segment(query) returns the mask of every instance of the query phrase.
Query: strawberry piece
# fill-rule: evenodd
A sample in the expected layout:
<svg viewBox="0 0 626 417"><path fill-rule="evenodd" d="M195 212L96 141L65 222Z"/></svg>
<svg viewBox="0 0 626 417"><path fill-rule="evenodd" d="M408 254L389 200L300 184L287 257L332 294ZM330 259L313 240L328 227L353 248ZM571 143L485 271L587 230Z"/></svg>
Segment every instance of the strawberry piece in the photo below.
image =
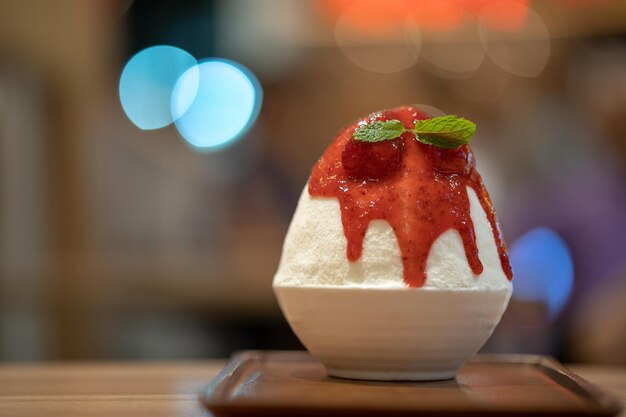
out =
<svg viewBox="0 0 626 417"><path fill-rule="evenodd" d="M475 165L474 157L469 146L467 145L463 145L455 149L445 149L434 146L428 146L428 156L435 170L444 173L458 174L464 176L470 175Z"/></svg>
<svg viewBox="0 0 626 417"><path fill-rule="evenodd" d="M403 141L399 138L377 142L363 142L350 139L345 146L342 152L341 158L344 169L349 178L355 180L382 180L399 171L402 165Z"/></svg>

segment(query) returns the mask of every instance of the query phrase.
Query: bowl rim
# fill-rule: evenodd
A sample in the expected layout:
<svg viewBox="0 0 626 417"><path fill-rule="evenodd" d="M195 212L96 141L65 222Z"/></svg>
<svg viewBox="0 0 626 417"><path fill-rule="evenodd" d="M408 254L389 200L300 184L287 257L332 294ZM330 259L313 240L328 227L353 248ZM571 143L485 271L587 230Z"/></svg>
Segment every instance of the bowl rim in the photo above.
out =
<svg viewBox="0 0 626 417"><path fill-rule="evenodd" d="M512 284L502 288L483 288L473 287L469 288L465 287L461 288L444 288L422 287L417 288L413 287L395 287L351 285L316 285L312 284L302 285L287 285L273 284L272 287L275 292L278 289L313 290L345 291L358 292L365 291L370 292L374 291L389 292L451 292L455 293L464 292L492 293L503 292L512 292L513 288Z"/></svg>

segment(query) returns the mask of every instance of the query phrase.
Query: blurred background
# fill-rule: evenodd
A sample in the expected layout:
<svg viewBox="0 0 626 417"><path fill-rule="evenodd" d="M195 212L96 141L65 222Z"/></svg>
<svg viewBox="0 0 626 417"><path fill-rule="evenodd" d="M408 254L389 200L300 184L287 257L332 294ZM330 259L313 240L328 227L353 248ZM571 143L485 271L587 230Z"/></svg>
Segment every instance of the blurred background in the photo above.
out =
<svg viewBox="0 0 626 417"><path fill-rule="evenodd" d="M473 142L477 163L496 207L515 271L515 295L504 318L484 351L547 353L565 361L626 364L626 15L624 0L297 0L164 0L157 2L142 0L0 0L0 360L99 359L155 359L224 357L237 349L292 349L301 347L282 317L270 288L282 242L299 194L315 161L343 125L374 110L410 103L418 104L433 115L458 114L477 122L479 128Z"/></svg>

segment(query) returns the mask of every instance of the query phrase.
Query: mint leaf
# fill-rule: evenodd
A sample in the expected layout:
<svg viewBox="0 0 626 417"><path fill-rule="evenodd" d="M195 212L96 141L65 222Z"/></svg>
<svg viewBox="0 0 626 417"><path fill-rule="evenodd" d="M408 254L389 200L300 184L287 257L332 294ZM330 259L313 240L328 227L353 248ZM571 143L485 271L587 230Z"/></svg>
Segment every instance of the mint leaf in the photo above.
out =
<svg viewBox="0 0 626 417"><path fill-rule="evenodd" d="M417 121L414 128L407 130L399 120L377 121L359 126L354 132L353 137L355 140L367 142L378 142L397 138L407 131L414 133L417 140L426 144L448 149L457 148L468 143L475 132L476 126L473 122L453 115L447 115L430 119Z"/></svg>
<svg viewBox="0 0 626 417"><path fill-rule="evenodd" d="M449 149L458 147L468 143L475 132L476 126L473 122L453 115L447 115L430 119L417 121L413 131L416 135L416 139L423 143Z"/></svg>
<svg viewBox="0 0 626 417"><path fill-rule="evenodd" d="M386 121L378 121L369 123L361 126L356 129L352 137L356 140L367 142L377 142L394 139L402 135L405 129L402 123L398 120L390 120Z"/></svg>

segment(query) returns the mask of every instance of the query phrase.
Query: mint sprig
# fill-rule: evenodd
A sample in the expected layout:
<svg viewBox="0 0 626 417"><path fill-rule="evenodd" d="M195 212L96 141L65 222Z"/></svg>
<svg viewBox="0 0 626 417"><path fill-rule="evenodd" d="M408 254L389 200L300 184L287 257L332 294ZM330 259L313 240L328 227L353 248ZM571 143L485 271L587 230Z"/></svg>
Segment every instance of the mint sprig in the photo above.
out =
<svg viewBox="0 0 626 417"><path fill-rule="evenodd" d="M376 142L398 138L405 130L404 126L400 120L390 120L388 121L377 121L362 125L354 132L353 137L357 140L368 142Z"/></svg>
<svg viewBox="0 0 626 417"><path fill-rule="evenodd" d="M406 129L399 120L377 121L359 126L354 132L353 137L355 140L367 142L377 142L399 138L405 132L409 132L413 133L416 139L423 143L448 149L457 148L468 143L475 132L476 126L473 122L453 115L447 115L430 119L417 121L413 129Z"/></svg>
<svg viewBox="0 0 626 417"><path fill-rule="evenodd" d="M425 143L445 148L456 148L469 142L476 130L476 125L472 122L463 118L458 118L454 114L430 119L417 121L413 130L418 140Z"/></svg>

